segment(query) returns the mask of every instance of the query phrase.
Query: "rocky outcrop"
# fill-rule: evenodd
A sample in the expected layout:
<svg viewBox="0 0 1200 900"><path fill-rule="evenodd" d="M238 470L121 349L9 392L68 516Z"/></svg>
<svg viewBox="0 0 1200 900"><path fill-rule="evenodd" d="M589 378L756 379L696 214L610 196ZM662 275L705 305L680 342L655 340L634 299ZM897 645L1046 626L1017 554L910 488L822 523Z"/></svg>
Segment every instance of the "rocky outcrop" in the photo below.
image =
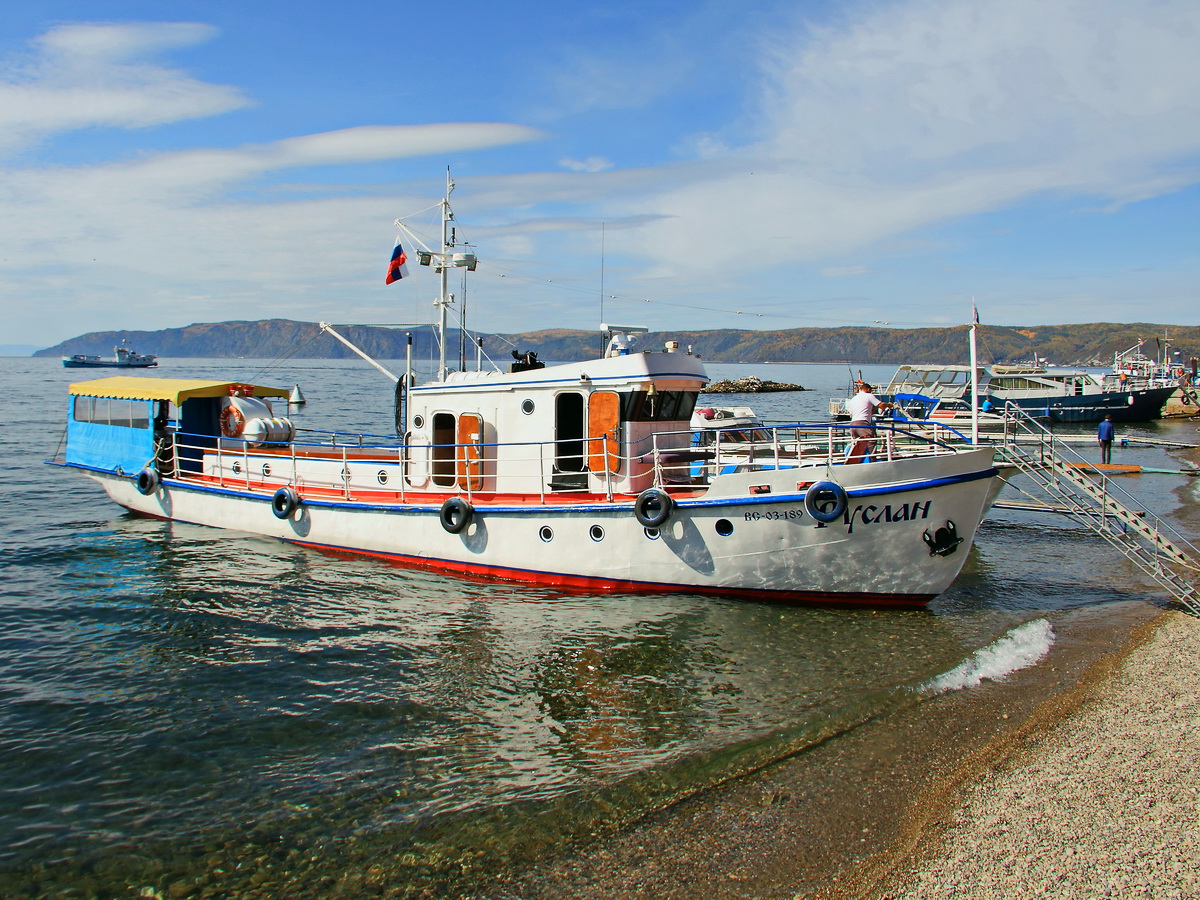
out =
<svg viewBox="0 0 1200 900"><path fill-rule="evenodd" d="M737 379L726 379L710 383L701 393L760 393L802 391L809 390L800 385L776 382L768 380L763 380L753 376Z"/></svg>

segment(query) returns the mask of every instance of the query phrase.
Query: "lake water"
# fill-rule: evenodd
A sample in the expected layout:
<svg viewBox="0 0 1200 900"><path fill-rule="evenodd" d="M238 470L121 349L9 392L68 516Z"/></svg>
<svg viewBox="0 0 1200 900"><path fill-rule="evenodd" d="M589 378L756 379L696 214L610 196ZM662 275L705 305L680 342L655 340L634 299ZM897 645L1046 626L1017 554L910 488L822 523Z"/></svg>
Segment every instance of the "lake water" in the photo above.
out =
<svg viewBox="0 0 1200 900"><path fill-rule="evenodd" d="M1002 678L1071 639L1073 616L1123 629L1164 603L1108 546L1053 515L998 511L985 523L958 582L922 612L781 607L699 596L582 595L436 576L369 560L336 557L252 536L129 516L77 472L44 465L63 439L67 384L112 373L62 369L57 360L0 358L4 510L0 536L0 896L246 896L467 895L497 871L532 864L739 773L754 770L823 739L945 691L967 696L982 679ZM300 427L390 431L392 390L385 378L355 361L163 360L153 375L299 384L309 403L293 416ZM750 405L770 420L824 420L829 398L845 390L852 374L885 384L892 366L711 365L713 378L748 376L804 384L811 392L713 398L715 405ZM1130 479L1128 487L1157 509L1193 520L1194 481L1167 474ZM1122 434L1195 442L1196 424L1184 420L1126 428ZM1179 469L1176 450L1118 448L1116 460Z"/></svg>

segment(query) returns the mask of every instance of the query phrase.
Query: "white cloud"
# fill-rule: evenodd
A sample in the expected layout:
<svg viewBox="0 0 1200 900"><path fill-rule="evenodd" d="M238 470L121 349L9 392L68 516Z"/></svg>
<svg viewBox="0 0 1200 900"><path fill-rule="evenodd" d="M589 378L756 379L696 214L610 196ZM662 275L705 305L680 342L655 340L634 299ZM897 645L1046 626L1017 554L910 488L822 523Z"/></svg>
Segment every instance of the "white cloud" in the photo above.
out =
<svg viewBox="0 0 1200 900"><path fill-rule="evenodd" d="M711 166L695 169L696 182L636 199L638 209L662 214L627 251L660 251L658 275L672 278L697 267L728 269L752 242L761 264L839 255L924 226L1007 206L1044 192L1124 202L1169 191L1198 180L1195 155L1200 149L1200 71L1194 60L1200 40L1200 4L1187 0L977 0L918 0L860 8L860 18L843 26L799 29L773 36L761 90L761 142L731 149ZM702 258L687 250L705 246Z"/></svg>
<svg viewBox="0 0 1200 900"><path fill-rule="evenodd" d="M613 168L613 163L604 157L592 156L582 160L566 157L560 160L559 165L563 168L575 172L597 173Z"/></svg>
<svg viewBox="0 0 1200 900"><path fill-rule="evenodd" d="M97 125L128 128L143 127L225 112L245 106L250 102L235 88L200 82L179 71L145 61L145 57L158 51L189 46L212 38L214 29L194 23L125 25L71 25L54 28L35 43L35 57L21 66L8 66L0 76L0 152L17 152L53 134Z"/></svg>
<svg viewBox="0 0 1200 900"><path fill-rule="evenodd" d="M101 320L133 303L149 312L141 327L160 327L186 320L257 317L271 302L264 297L270 284L289 296L287 315L343 309L348 284L360 293L390 245L391 221L400 213L429 205L429 197L405 198L356 185L338 197L336 187L326 186L322 197L295 200L309 193L304 186L264 188L263 177L291 168L352 164L497 147L541 138L537 129L501 122L363 126L245 146L141 154L137 158L73 166L0 167L0 243L5 249L0 290L11 335L32 335L46 331L48 299L53 310L52 327L78 331L114 326ZM222 112L247 103L236 90L204 84L146 60L150 54L210 38L212 29L192 25L96 26L58 27L37 42L39 55L24 67L10 67L0 84L0 133L14 151L57 133L93 126L138 127Z"/></svg>

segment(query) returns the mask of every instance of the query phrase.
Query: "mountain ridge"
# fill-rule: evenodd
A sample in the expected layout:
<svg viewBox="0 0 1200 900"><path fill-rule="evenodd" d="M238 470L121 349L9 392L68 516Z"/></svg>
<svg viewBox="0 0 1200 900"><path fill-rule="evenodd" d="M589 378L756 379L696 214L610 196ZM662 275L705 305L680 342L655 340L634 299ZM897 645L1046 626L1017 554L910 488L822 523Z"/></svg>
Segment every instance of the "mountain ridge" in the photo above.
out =
<svg viewBox="0 0 1200 900"><path fill-rule="evenodd" d="M912 329L850 326L763 331L736 329L658 331L641 336L636 349L657 349L670 340L710 361L722 363L893 363L960 364L968 362L967 326ZM34 352L35 358L86 353L107 356L122 342L136 351L168 358L349 359L354 353L329 335L323 335L317 323L279 319L202 323L155 331L90 332ZM1017 326L979 325L979 358L985 362L1014 363L1040 358L1061 365L1111 365L1114 354L1145 342L1143 352L1152 359L1160 354L1165 334L1175 357L1186 365L1200 353L1200 327L1139 323L1094 323L1069 325ZM554 328L531 332L480 334L488 356L497 362L515 352L533 351L544 360L563 362L594 358L604 349L601 332ZM376 359L402 359L411 333L415 358L424 358L437 349L433 326L399 329L381 326L337 325L339 332ZM459 358L460 342L457 330L448 335L448 357ZM468 359L475 358L475 336L462 344Z"/></svg>

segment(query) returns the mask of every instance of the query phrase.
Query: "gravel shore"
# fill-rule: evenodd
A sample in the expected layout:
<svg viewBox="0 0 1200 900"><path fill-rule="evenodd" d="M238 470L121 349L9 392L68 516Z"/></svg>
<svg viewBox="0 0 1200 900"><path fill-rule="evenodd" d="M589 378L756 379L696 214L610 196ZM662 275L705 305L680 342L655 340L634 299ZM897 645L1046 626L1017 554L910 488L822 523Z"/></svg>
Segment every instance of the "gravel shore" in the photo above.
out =
<svg viewBox="0 0 1200 900"><path fill-rule="evenodd" d="M959 803L944 814L934 833L884 879L856 896L898 900L1059 898L1200 898L1200 619L1181 613L1168 613L1149 638L1118 663L1113 675L1092 685L1077 709L1045 728L1033 730L1022 739L1022 745L986 770L962 795Z"/></svg>

